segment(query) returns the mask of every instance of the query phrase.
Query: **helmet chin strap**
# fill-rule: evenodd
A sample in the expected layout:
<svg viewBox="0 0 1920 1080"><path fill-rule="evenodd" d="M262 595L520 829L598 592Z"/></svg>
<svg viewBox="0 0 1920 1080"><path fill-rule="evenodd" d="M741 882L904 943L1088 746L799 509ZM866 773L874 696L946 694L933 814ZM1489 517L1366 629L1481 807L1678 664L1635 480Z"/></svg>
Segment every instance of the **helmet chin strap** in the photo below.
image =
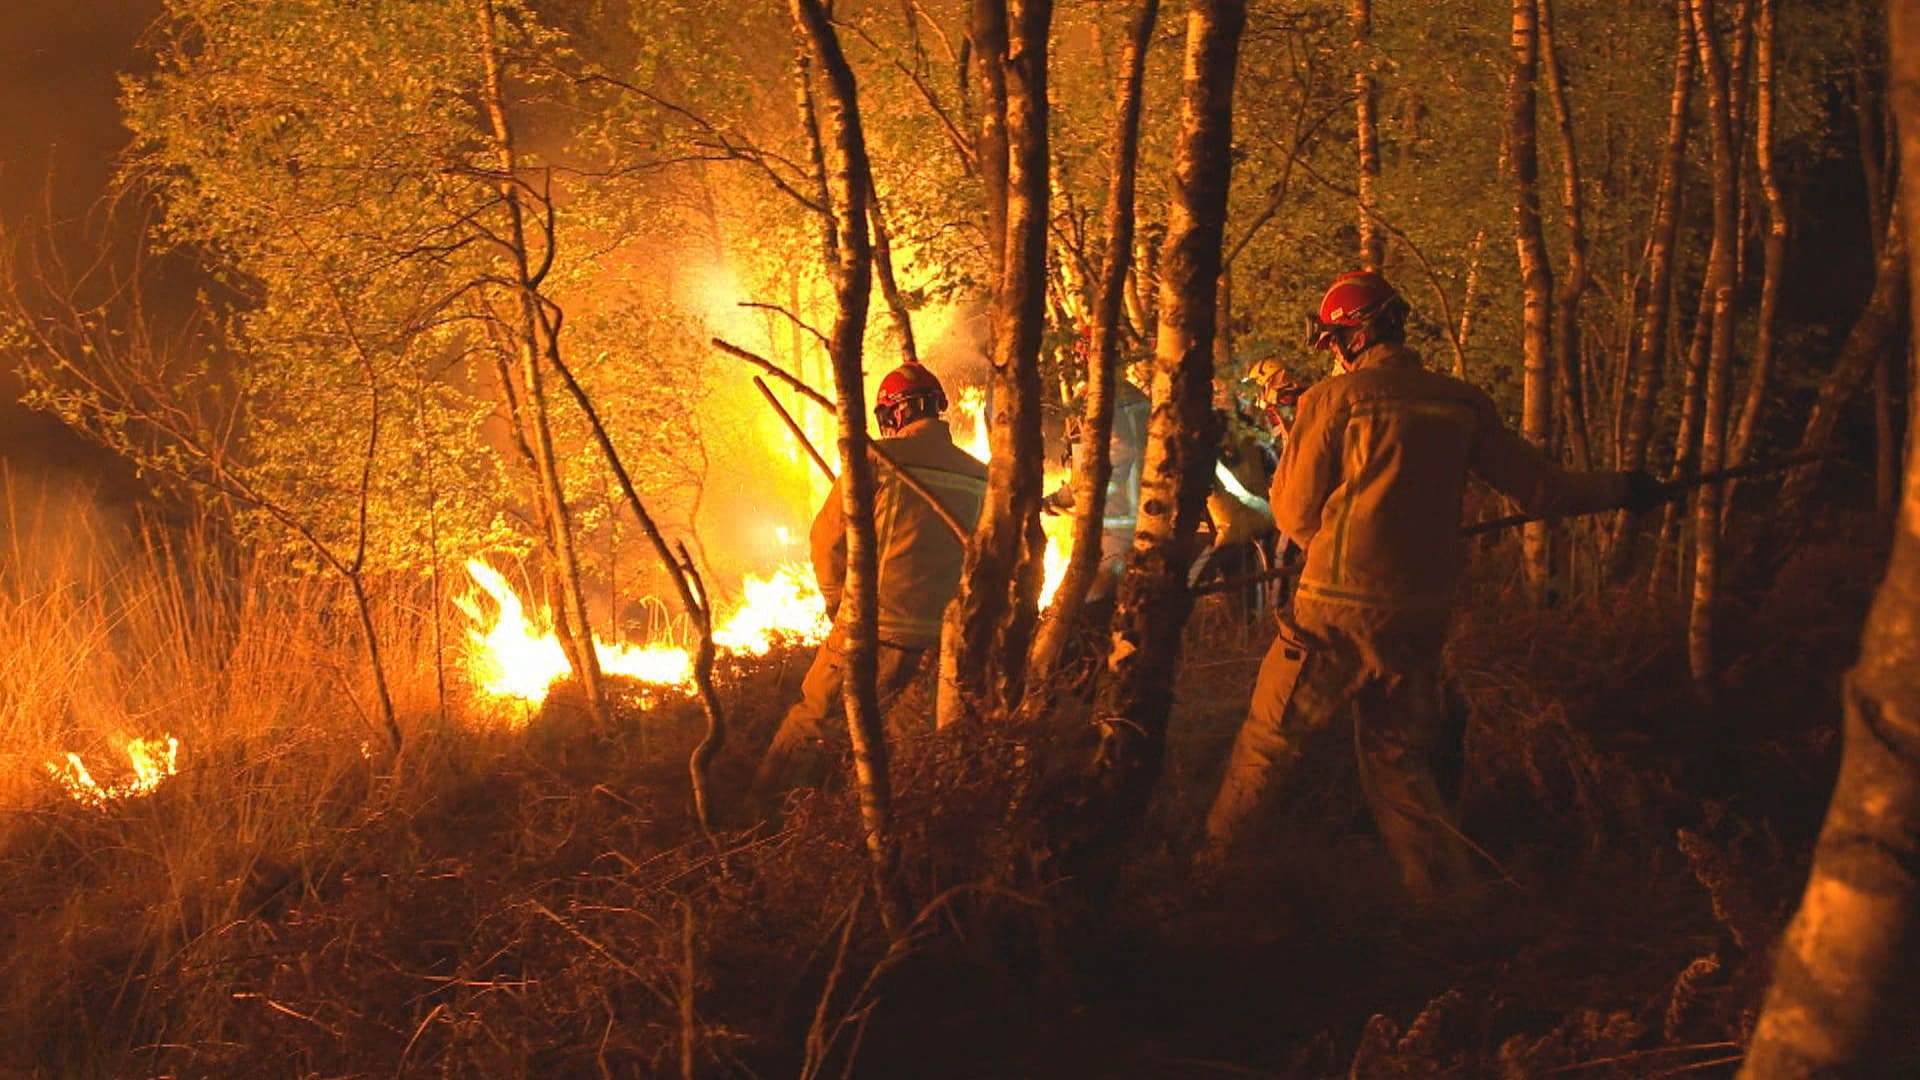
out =
<svg viewBox="0 0 1920 1080"><path fill-rule="evenodd" d="M1332 350L1336 357L1337 374L1352 371L1354 359L1367 347L1364 328L1357 328L1347 332L1336 331L1332 337Z"/></svg>

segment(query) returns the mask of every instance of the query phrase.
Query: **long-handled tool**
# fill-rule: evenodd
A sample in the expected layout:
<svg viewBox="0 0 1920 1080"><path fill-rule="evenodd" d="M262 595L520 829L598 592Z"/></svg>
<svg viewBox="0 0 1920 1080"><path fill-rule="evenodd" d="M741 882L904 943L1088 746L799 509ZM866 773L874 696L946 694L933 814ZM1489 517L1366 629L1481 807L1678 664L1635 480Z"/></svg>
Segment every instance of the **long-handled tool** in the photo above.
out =
<svg viewBox="0 0 1920 1080"><path fill-rule="evenodd" d="M1677 478L1662 484L1668 502L1693 488L1715 483L1763 475L1813 464L1831 455L1823 453L1804 453ZM1206 595L1283 578L1298 572L1293 568L1287 567L1210 583L1191 590L1196 595ZM1525 514L1515 514L1473 523L1462 527L1460 533L1465 537L1479 536L1514 528L1545 519ZM1606 507L1587 513L1610 513L1625 507Z"/></svg>
<svg viewBox="0 0 1920 1080"><path fill-rule="evenodd" d="M944 524L965 544L972 534L923 482L896 461L877 443L870 441L868 445L874 457L908 488L924 498ZM804 396L831 411L838 411L833 402L808 384L774 364L746 350L714 337L712 343L724 351L758 366L786 382ZM836 479L834 472L789 412L784 408L761 378L755 376L754 383L791 432L829 479Z"/></svg>
<svg viewBox="0 0 1920 1080"><path fill-rule="evenodd" d="M1719 469L1674 479L1663 483L1664 501L1673 501L1691 489L1711 484L1773 473L1814 463L1830 456L1823 453L1807 453ZM1470 524L1461 528L1461 536L1474 536L1501 531L1548 519L1525 514L1514 514ZM1587 513L1613 512L1625 507L1608 507Z"/></svg>

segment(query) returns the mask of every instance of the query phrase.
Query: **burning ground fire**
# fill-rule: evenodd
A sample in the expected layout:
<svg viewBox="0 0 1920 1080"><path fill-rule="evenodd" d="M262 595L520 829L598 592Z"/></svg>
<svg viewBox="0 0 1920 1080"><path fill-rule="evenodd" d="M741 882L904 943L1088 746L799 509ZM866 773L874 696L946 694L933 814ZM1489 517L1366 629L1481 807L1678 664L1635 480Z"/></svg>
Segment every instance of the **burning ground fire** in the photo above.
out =
<svg viewBox="0 0 1920 1080"><path fill-rule="evenodd" d="M125 747L132 769L132 776L115 783L103 785L95 779L78 754L66 753L64 762L47 764L48 772L75 800L88 805L99 806L152 792L165 780L177 773L179 744L175 737L165 736L158 739L131 739Z"/></svg>
<svg viewBox="0 0 1920 1080"><path fill-rule="evenodd" d="M488 698L515 700L534 707L543 702L552 684L569 674L569 665L548 615L531 613L503 575L480 559L465 564L478 590L455 601L469 620L466 666L474 685ZM721 651L738 656L761 656L778 644L816 644L832 627L809 566L795 562L781 567L766 579L749 575L742 584L743 602L715 626L714 642ZM651 686L689 692L694 689L692 650L671 638L643 644L594 641L602 671ZM961 390L954 407L962 448L984 462L988 457L988 430L982 389L971 387ZM1048 603L1064 573L1070 538L1071 518L1050 514L1042 519L1048 540L1041 603ZM1065 481L1065 469L1049 466L1044 482L1049 491Z"/></svg>
<svg viewBox="0 0 1920 1080"><path fill-rule="evenodd" d="M478 558L465 564L476 590L454 601L470 621L465 664L475 687L487 698L513 700L534 708L544 701L553 683L569 674L569 664L547 615L530 611L503 574ZM742 600L714 629L717 648L735 656L759 656L782 644L810 645L823 640L832 626L808 565L791 562L766 577L749 575L742 583ZM178 770L179 741L169 735L153 739L131 739L124 747L132 774L116 781L101 783L76 752L46 766L48 773L75 801L98 807L151 793ZM691 693L694 689L692 650L668 634L648 644L594 641L602 670L650 686ZM980 388L962 389L955 406L963 449L984 462L988 457L988 427ZM1050 514L1042 519L1048 538L1042 604L1050 600L1064 572L1070 537L1070 517ZM1065 481L1066 470L1050 465L1044 480L1049 491ZM775 530L783 548L792 537L784 527Z"/></svg>
<svg viewBox="0 0 1920 1080"><path fill-rule="evenodd" d="M477 593L454 601L473 623L468 632L467 667L476 687L487 697L514 699L535 707L544 700L552 684L569 672L567 659L547 617L530 618L523 603L502 574L480 559L465 564L479 590L492 600L497 613L488 615ZM714 641L719 650L738 655L762 655L779 643L812 644L824 639L830 627L824 603L807 566L795 564L782 567L766 578L749 575L743 583L743 602L714 628ZM671 640L642 644L612 643L595 638L595 650L604 673L623 676L650 686L693 690L693 651Z"/></svg>

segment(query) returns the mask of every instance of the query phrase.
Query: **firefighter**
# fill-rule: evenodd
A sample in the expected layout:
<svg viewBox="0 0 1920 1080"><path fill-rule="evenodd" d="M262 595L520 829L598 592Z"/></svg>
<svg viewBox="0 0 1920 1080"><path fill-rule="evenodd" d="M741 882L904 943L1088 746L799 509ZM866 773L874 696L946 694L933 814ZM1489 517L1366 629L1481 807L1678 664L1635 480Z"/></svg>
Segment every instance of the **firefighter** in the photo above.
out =
<svg viewBox="0 0 1920 1080"><path fill-rule="evenodd" d="M1109 445L1111 473L1102 509L1101 559L1098 573L1088 590L1089 621L1102 627L1115 597L1115 589L1123 572L1137 526L1143 462L1151 404L1147 396L1132 379L1124 378L1115 381L1114 419ZM1070 479L1045 499L1043 510L1052 513L1070 513L1074 506L1073 485ZM1070 448L1075 463L1079 456Z"/></svg>
<svg viewBox="0 0 1920 1080"><path fill-rule="evenodd" d="M1294 376L1277 356L1269 355L1253 362L1242 380L1265 425L1276 453L1283 450L1296 416L1298 400L1307 388L1305 383Z"/></svg>
<svg viewBox="0 0 1920 1080"><path fill-rule="evenodd" d="M1463 381L1422 368L1420 356L1403 343L1408 305L1381 275L1363 270L1336 278L1310 322L1313 346L1332 351L1334 373L1299 397L1298 410L1270 494L1278 529L1307 552L1293 604L1263 662L1216 800L1208 816L1200 869L1214 872L1253 813L1294 767L1309 737L1351 709L1362 789L1410 896L1420 903L1470 896L1476 891L1467 848L1436 785L1430 758L1447 720L1441 656L1463 552L1458 527L1467 478L1475 475L1534 515L1553 516L1660 502L1662 487L1645 472L1567 473L1502 423L1490 397Z"/></svg>
<svg viewBox="0 0 1920 1080"><path fill-rule="evenodd" d="M908 487L888 466L876 463L875 525L878 573L877 684L882 713L921 671L927 652L938 643L943 610L958 588L965 545L921 494ZM978 518L986 491L986 467L954 444L948 423L942 417L949 401L938 379L922 365L908 362L884 377L873 408L885 454L922 484L961 523L970 528ZM802 680L801 699L788 711L755 775L752 801L762 809L794 788L822 786L848 745L843 698L846 663L846 631L838 620ZM813 567L830 616L837 613L846 575L846 535L840 485L836 479L813 524L810 537Z"/></svg>

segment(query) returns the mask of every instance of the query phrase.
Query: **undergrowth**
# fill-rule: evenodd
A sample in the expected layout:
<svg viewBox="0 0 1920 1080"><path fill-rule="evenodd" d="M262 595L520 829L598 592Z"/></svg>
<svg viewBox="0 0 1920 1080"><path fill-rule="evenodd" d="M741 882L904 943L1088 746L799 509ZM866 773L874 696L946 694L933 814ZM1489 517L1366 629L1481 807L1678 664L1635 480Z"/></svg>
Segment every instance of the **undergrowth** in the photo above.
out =
<svg viewBox="0 0 1920 1080"><path fill-rule="evenodd" d="M97 530L55 536L15 523L13 557L0 580L0 662L7 671L0 786L0 1072L21 1076L679 1076L1725 1076L1753 1020L1769 948L1802 876L1836 752L1837 689L1873 580L1851 545L1804 551L1773 592L1728 622L1729 685L1717 715L1690 700L1676 614L1627 591L1548 612L1523 612L1492 591L1475 594L1448 657L1458 691L1471 708L1460 816L1493 890L1472 917L1436 920L1402 906L1337 734L1311 754L1287 799L1215 892L1197 889L1187 864L1268 633L1210 606L1198 618L1157 800L1098 933L1065 939L1022 845L1022 785L1050 730L918 733L919 698L897 709L899 816L908 886L924 908L907 947L888 950L870 906L857 808L845 790L797 796L777 826L742 821L710 838L692 828L684 761L704 722L692 704L627 692L611 726L596 725L560 697L523 727L487 722L458 689L443 699L429 635L397 600L386 605L406 744L396 759L371 748L358 648L327 585L279 568ZM791 648L721 673L733 737L716 767L718 794L734 805L808 659ZM72 751L102 762L130 737L178 736L182 770L149 795L92 807L72 799L42 766Z"/></svg>

